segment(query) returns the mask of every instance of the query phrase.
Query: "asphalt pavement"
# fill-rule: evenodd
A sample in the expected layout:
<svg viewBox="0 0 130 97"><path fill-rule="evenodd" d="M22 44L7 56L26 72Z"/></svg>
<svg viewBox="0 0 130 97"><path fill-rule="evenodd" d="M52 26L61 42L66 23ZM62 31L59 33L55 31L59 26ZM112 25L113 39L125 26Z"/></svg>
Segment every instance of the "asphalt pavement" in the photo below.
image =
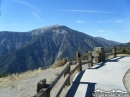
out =
<svg viewBox="0 0 130 97"><path fill-rule="evenodd" d="M126 95L126 90L123 83L123 78L125 74L130 67L130 57L118 57L116 58L110 59L106 61L100 63L79 73L76 75L74 79L66 96L67 97L93 97L99 93L102 95L104 95L103 93L107 93L105 94L107 97L110 97L107 95L111 95L109 93L111 93L112 96L116 94L112 94L113 93L118 93L117 96L118 97L119 92L122 93L119 95ZM95 90L95 94L94 92ZM102 97L104 96L100 96ZM122 94L123 93L125 94Z"/></svg>

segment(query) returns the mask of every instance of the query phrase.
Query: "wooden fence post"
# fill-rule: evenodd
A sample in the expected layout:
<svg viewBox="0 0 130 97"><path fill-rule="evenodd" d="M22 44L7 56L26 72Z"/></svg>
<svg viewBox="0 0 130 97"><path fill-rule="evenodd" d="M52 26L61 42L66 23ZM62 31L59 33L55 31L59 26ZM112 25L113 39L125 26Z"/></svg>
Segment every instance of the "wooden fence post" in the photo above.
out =
<svg viewBox="0 0 130 97"><path fill-rule="evenodd" d="M69 63L69 67L64 74L64 76L65 78L66 74L70 74L70 65ZM68 82L67 81L66 85L70 85L70 77L69 75ZM65 58L65 63L69 62L68 61L68 58Z"/></svg>
<svg viewBox="0 0 130 97"><path fill-rule="evenodd" d="M47 97L50 97L50 89L48 89L47 93Z"/></svg>
<svg viewBox="0 0 130 97"><path fill-rule="evenodd" d="M113 56L114 59L116 56L116 47L114 45L112 50Z"/></svg>
<svg viewBox="0 0 130 97"><path fill-rule="evenodd" d="M78 72L82 71L82 65L81 54L78 52L76 52L76 60L78 64L79 62L79 67L78 70L77 68Z"/></svg>
<svg viewBox="0 0 130 97"><path fill-rule="evenodd" d="M40 92L41 89L43 88L48 88L48 85L46 84L46 79L40 80L37 84L37 93ZM50 97L50 89L47 90L46 92L44 92L43 97L45 96L45 97ZM33 97L41 97L41 96L33 96ZM46 95L46 96L45 95Z"/></svg>
<svg viewBox="0 0 130 97"><path fill-rule="evenodd" d="M65 60L65 65L68 61L68 57L66 57Z"/></svg>
<svg viewBox="0 0 130 97"><path fill-rule="evenodd" d="M97 56L96 56L95 60L95 64L98 64L100 61L100 54L99 53L101 52L97 51L95 52L99 55Z"/></svg>
<svg viewBox="0 0 130 97"><path fill-rule="evenodd" d="M105 61L105 52L104 48L101 48L101 60L102 62Z"/></svg>
<svg viewBox="0 0 130 97"><path fill-rule="evenodd" d="M66 85L70 85L70 66L69 67L66 72L65 72L64 77L66 76L66 74L69 74L69 77L67 82ZM70 65L70 64L69 64Z"/></svg>
<svg viewBox="0 0 130 97"><path fill-rule="evenodd" d="M92 62L88 63L88 66L89 68L94 65L93 64L92 52L90 51L88 51L88 60Z"/></svg>
<svg viewBox="0 0 130 97"><path fill-rule="evenodd" d="M42 79L44 80L40 80L37 84L37 93L43 88L46 83L46 79Z"/></svg>

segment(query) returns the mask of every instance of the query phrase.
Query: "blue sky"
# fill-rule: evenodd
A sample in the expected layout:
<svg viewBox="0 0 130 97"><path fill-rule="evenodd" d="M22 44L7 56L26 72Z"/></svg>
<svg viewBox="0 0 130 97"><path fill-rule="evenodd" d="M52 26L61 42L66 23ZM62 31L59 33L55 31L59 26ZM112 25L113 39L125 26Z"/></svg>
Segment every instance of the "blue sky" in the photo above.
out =
<svg viewBox="0 0 130 97"><path fill-rule="evenodd" d="M21 32L30 31L39 28L56 24L68 26L68 27L85 33L92 36L97 37L101 37L105 38L109 40L112 40L124 43L126 42L130 42L130 0L0 0L1 1L0 8L1 13L0 20L0 31L17 31Z"/></svg>

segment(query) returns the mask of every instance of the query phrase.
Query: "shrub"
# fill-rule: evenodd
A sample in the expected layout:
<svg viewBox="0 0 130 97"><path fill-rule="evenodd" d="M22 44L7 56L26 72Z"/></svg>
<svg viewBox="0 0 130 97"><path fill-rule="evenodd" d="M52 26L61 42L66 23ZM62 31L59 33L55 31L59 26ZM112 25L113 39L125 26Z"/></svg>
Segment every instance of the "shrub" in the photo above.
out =
<svg viewBox="0 0 130 97"><path fill-rule="evenodd" d="M127 50L125 49L123 49L122 52L127 52Z"/></svg>
<svg viewBox="0 0 130 97"><path fill-rule="evenodd" d="M3 77L9 76L6 74L0 74L0 78Z"/></svg>
<svg viewBox="0 0 130 97"><path fill-rule="evenodd" d="M62 59L58 59L52 66L52 68L60 67L64 65L65 63L65 58L60 58Z"/></svg>

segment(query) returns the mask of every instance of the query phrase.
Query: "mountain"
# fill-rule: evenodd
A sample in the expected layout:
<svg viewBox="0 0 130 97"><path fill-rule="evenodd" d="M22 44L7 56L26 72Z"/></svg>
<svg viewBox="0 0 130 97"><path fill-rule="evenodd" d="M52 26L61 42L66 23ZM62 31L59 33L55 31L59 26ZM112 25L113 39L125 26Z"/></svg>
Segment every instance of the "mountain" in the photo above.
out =
<svg viewBox="0 0 130 97"><path fill-rule="evenodd" d="M101 44L105 47L110 46L115 46L120 44L120 43L115 41L109 40L107 40L101 37L94 37L97 42Z"/></svg>
<svg viewBox="0 0 130 97"><path fill-rule="evenodd" d="M130 42L126 43L123 43L118 45L118 47L130 47Z"/></svg>
<svg viewBox="0 0 130 97"><path fill-rule="evenodd" d="M0 56L7 54L21 47L25 44L29 42L31 40L36 36L40 34L41 33L47 32L45 31L54 27L58 26L59 25L55 25L53 26L45 27L38 29L33 30L28 32L18 32L4 31L0 31Z"/></svg>
<svg viewBox="0 0 130 97"><path fill-rule="evenodd" d="M13 32L5 31L1 31L0 34L0 56L7 54L13 51L14 50L15 50L19 48L30 41L30 40L36 36L37 35L34 35L28 32L24 33L26 32Z"/></svg>
<svg viewBox="0 0 130 97"><path fill-rule="evenodd" d="M14 45L13 46L11 45L13 49L9 50L12 52L7 51L8 53L9 54L2 55L0 58L0 73L6 73L4 74L11 73L17 73L35 69L41 67L43 68L48 67L54 63L57 59L63 57L67 57L70 59L74 59L77 51L82 52L86 52L89 50L93 50L93 48L98 46L102 47L113 46L114 43L111 40L110 42L106 40L108 42L107 43L99 39L88 35L78 31L74 30L71 29L65 26L53 25L55 26L46 27L33 30L25 33L26 32L17 33L17 32L2 32L4 37L4 34L6 33L6 37L1 39L2 40L4 39L4 41L6 48L8 48L10 44L7 43L11 43ZM8 35L9 38L7 39L6 39ZM12 42L9 42L9 40L10 39ZM98 39L99 41L96 40ZM2 46L2 41L1 43Z"/></svg>

